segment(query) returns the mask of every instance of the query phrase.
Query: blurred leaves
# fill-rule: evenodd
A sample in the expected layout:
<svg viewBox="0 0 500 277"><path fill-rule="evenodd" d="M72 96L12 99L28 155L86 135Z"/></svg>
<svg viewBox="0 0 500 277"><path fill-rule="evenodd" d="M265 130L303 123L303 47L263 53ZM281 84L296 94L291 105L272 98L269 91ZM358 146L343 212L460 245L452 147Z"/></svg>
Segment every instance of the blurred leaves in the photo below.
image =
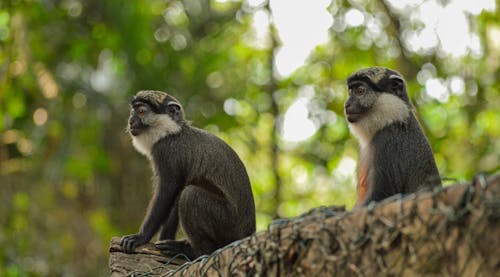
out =
<svg viewBox="0 0 500 277"><path fill-rule="evenodd" d="M194 124L219 136L229 143L241 157L251 178L256 203L258 230L265 229L276 213L283 217L295 216L319 205L346 205L349 209L354 203L354 175L358 144L349 133L343 114L346 76L362 67L378 65L395 68L405 75L416 111L435 151L437 163L443 176L463 180L479 172L494 173L499 171L500 147L500 24L498 3L495 11L468 14L471 28L477 35L480 48L459 57L448 55L438 46L422 49L410 44L409 37L424 29L425 24L412 14L413 8L402 8L392 1L332 1L327 12L333 17L329 41L316 47L304 65L289 76L277 76L273 62L280 47L279 32L272 47L269 38L258 42L254 15L268 8L265 2L244 1L180 0L118 1L76 0L42 1L13 0L0 3L0 224L0 276L107 275L107 247L110 238L138 231L151 192L150 171L147 159L135 152L125 131L130 97L140 89L158 89L171 93L183 103L187 116ZM286 112L299 99L306 99L307 117L318 130L306 140L294 142L287 141L283 129ZM363 17L362 25L349 21L349 14ZM278 189L276 175L283 184Z"/></svg>

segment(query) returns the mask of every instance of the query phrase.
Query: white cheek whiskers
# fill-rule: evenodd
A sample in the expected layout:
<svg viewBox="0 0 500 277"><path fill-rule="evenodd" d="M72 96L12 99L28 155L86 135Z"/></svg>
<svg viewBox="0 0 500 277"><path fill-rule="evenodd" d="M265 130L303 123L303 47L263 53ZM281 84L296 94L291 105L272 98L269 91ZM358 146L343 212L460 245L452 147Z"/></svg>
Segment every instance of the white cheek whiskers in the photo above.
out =
<svg viewBox="0 0 500 277"><path fill-rule="evenodd" d="M181 132L181 125L174 121L169 115L163 114L155 114L148 122L149 127L142 133L136 136L132 136L132 143L136 150L140 153L146 156L150 159L152 158L151 155L153 147L158 141L167 136Z"/></svg>
<svg viewBox="0 0 500 277"><path fill-rule="evenodd" d="M396 96L388 93L382 93L376 100L370 111L361 119L357 122L348 124L349 127L352 133L360 142L361 148L365 148L371 141L374 135L380 130L386 126L396 122L405 122L410 115L411 111L407 104L403 100Z"/></svg>

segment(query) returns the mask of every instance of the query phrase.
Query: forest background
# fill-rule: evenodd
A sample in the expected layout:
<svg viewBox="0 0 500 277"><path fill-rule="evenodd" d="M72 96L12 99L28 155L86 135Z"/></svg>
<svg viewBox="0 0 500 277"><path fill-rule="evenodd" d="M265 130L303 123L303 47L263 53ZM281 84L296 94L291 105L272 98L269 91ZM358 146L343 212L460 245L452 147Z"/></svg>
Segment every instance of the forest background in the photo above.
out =
<svg viewBox="0 0 500 277"><path fill-rule="evenodd" d="M138 90L151 89L168 91L183 103L187 117L195 125L219 136L235 149L247 167L256 201L258 230L264 230L273 218L296 216L320 205L344 205L351 209L355 198L355 170L359 144L349 133L343 114L343 103L346 97L345 77L360 68L377 65L393 68L404 74L419 119L432 145L440 172L450 183L469 179L477 173L499 173L500 164L500 2L492 0L473 1L463 0L376 0L274 0L270 1L174 0L123 1L75 0L1 0L0 10L0 276L88 276L107 275L108 246L111 237L134 233L138 230L151 194L150 169L147 159L135 151L125 130L129 110L128 101Z"/></svg>

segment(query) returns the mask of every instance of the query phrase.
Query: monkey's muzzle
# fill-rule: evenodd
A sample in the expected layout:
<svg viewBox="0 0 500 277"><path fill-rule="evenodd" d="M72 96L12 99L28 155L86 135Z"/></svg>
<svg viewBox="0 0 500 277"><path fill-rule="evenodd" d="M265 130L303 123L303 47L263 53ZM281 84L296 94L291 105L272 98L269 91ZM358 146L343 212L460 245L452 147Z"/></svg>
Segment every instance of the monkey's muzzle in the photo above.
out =
<svg viewBox="0 0 500 277"><path fill-rule="evenodd" d="M129 131L132 136L137 136L141 134L146 128L147 126L142 123L140 119L135 118L131 118L129 122Z"/></svg>
<svg viewBox="0 0 500 277"><path fill-rule="evenodd" d="M348 113L346 112L345 114L347 119L350 123L354 123L360 120L362 116L362 114L360 113Z"/></svg>
<svg viewBox="0 0 500 277"><path fill-rule="evenodd" d="M346 102L344 106L344 112L347 119L350 123L354 123L360 120L364 113L361 109L352 103L353 101L351 96Z"/></svg>
<svg viewBox="0 0 500 277"><path fill-rule="evenodd" d="M137 136L142 132L138 129L132 129L131 127L130 132L130 134L133 136Z"/></svg>

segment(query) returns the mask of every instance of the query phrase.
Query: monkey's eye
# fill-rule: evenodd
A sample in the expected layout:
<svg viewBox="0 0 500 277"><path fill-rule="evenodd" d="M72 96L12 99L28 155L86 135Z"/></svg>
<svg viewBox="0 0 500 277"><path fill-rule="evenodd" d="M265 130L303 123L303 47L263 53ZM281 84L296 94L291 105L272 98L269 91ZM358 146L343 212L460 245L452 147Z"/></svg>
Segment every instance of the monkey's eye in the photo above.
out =
<svg viewBox="0 0 500 277"><path fill-rule="evenodd" d="M359 96L361 96L365 94L366 92L366 87L362 86L360 86L356 88L353 91L354 95Z"/></svg>
<svg viewBox="0 0 500 277"><path fill-rule="evenodd" d="M147 110L145 108L141 108L141 107L137 109L136 108L136 113L140 116L144 116L146 114Z"/></svg>

